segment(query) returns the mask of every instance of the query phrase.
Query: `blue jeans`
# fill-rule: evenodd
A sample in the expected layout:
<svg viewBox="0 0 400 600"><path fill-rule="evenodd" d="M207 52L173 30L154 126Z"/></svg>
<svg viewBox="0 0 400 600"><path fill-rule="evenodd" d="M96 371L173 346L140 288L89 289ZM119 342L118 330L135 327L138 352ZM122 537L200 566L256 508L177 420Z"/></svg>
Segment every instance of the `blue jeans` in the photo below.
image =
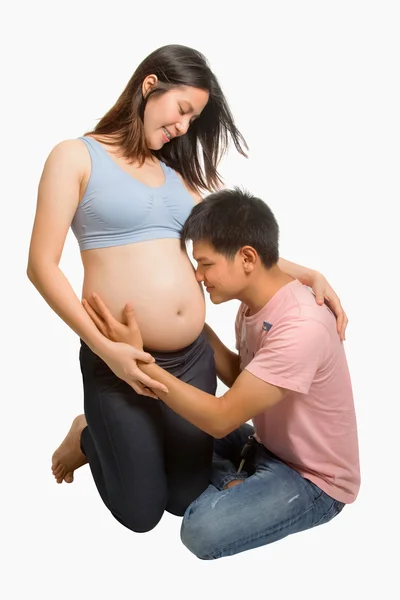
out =
<svg viewBox="0 0 400 600"><path fill-rule="evenodd" d="M215 441L211 485L189 506L184 515L181 531L181 538L184 545L200 559L213 559L232 555L277 541L287 536L328 522L342 510L344 504L332 498L313 483L285 464L261 444L256 444L254 456L245 463L243 471L238 475L237 468L240 462L240 453L249 435L254 433L254 428L250 424L245 424L224 438ZM237 479L243 479L243 483L224 490L227 483Z"/></svg>

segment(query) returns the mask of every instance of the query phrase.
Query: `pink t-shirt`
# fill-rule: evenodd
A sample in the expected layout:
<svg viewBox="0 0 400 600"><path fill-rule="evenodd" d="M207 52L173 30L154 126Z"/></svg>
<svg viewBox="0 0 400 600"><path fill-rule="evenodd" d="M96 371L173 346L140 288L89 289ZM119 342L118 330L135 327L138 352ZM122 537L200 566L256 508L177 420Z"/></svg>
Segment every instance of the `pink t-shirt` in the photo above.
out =
<svg viewBox="0 0 400 600"><path fill-rule="evenodd" d="M357 497L360 481L357 428L351 383L345 352L336 329L335 318L327 307L318 305L312 292L295 279L280 289L256 315L244 316L249 307L241 303L236 320L236 346L240 355L240 366L262 380L290 391L282 401L253 418L256 435L265 446L282 460L318 486L333 498L345 503L352 503Z"/></svg>

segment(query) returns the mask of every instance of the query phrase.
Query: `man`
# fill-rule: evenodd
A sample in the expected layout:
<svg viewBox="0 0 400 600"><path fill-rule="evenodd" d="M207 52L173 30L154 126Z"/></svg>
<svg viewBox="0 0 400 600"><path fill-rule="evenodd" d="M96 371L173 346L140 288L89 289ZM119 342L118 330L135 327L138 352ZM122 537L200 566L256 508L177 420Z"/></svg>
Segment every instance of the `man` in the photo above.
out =
<svg viewBox="0 0 400 600"><path fill-rule="evenodd" d="M265 202L237 189L218 192L194 207L182 230L182 247L192 239L197 279L204 284L212 302L218 304L233 299L242 301L235 324L238 355L227 348L207 325L206 333L214 350L218 377L230 388L223 396L215 397L178 380L155 364L141 363L140 368L153 379L167 387L168 393L156 391L161 400L185 419L215 437L215 453L210 487L186 510L181 529L182 542L199 558L208 559L231 555L276 541L290 534L328 522L357 497L360 483L357 431L351 384L344 349L336 330L335 318L327 306L318 306L309 289L278 269L278 224ZM127 326L115 320L97 295L86 307L99 329L112 340L128 342L142 350L142 339L131 306L126 309Z"/></svg>

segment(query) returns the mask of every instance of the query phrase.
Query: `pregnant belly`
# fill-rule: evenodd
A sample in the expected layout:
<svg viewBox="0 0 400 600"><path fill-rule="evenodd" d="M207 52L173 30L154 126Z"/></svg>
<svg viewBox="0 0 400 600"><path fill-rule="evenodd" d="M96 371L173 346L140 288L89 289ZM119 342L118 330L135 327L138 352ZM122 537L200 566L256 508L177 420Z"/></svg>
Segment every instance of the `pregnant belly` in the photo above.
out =
<svg viewBox="0 0 400 600"><path fill-rule="evenodd" d="M85 273L82 296L89 300L93 292L98 293L116 318L122 321L123 309L127 302L132 302L146 348L161 351L173 351L191 344L201 332L204 325L205 315L205 303L201 287L195 278L194 271L187 254L180 249L178 240L167 239L133 244L117 247L86 251L82 253Z"/></svg>

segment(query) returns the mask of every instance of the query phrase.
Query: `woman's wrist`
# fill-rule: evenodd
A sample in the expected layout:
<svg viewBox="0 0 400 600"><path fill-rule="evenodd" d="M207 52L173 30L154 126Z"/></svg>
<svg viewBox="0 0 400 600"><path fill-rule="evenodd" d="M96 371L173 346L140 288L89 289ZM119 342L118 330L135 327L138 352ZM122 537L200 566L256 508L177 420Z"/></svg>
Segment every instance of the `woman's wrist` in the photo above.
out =
<svg viewBox="0 0 400 600"><path fill-rule="evenodd" d="M303 268L303 269L299 271L299 273L296 278L302 283L307 286L312 287L316 276L319 274L316 270L308 268Z"/></svg>
<svg viewBox="0 0 400 600"><path fill-rule="evenodd" d="M306 267L297 264L282 258L279 258L278 265L281 270L288 275L298 280L305 285L312 286L315 277L318 273L316 270Z"/></svg>
<svg viewBox="0 0 400 600"><path fill-rule="evenodd" d="M95 340L92 339L90 343L86 342L90 349L98 356L103 360L107 359L112 353L115 343L99 333Z"/></svg>

